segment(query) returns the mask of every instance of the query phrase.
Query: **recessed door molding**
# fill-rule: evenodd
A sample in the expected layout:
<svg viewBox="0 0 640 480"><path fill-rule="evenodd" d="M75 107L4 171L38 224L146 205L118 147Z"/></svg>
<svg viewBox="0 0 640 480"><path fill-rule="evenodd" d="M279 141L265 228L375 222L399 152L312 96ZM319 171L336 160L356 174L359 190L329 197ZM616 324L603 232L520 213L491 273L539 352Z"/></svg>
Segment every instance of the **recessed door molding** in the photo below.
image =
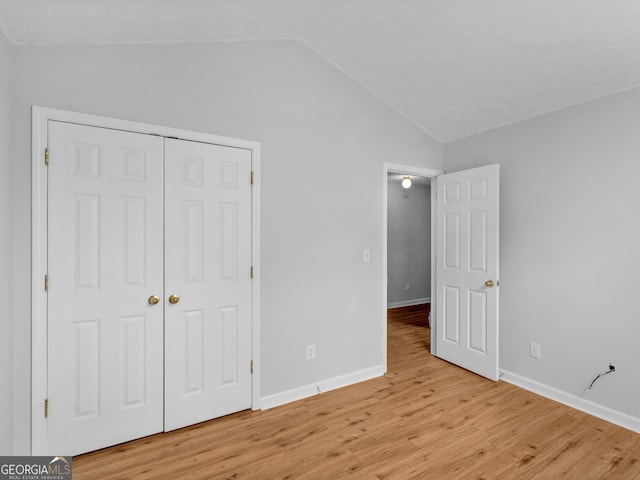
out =
<svg viewBox="0 0 640 480"><path fill-rule="evenodd" d="M253 268L253 278L251 295L252 307L252 357L253 361L252 392L252 410L260 409L260 226L260 143L252 141L199 132L80 113L34 106L32 112L32 268L31 276L32 304L31 322L32 328L32 357L31 455L43 455L47 450L47 422L45 416L45 402L47 398L47 302L46 281L48 258L47 215L48 208L47 169L48 126L50 121L57 121L178 139L244 149L251 151L251 167L253 174L253 183L251 203L251 261Z"/></svg>

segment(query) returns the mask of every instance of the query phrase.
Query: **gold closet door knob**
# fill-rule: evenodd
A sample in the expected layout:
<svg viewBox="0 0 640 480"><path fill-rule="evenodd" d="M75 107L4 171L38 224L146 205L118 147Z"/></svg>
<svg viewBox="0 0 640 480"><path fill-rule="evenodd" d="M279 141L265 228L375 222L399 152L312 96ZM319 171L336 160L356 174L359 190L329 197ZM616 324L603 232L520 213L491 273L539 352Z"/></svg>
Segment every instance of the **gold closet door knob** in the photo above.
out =
<svg viewBox="0 0 640 480"><path fill-rule="evenodd" d="M494 287L494 282L492 280L488 280L485 282L485 286L490 288Z"/></svg>
<svg viewBox="0 0 640 480"><path fill-rule="evenodd" d="M169 302L172 304L177 304L180 300L180 296L175 294L172 294L169 298Z"/></svg>
<svg viewBox="0 0 640 480"><path fill-rule="evenodd" d="M155 305L159 303L160 299L157 295L153 295L148 298L148 303L151 305Z"/></svg>

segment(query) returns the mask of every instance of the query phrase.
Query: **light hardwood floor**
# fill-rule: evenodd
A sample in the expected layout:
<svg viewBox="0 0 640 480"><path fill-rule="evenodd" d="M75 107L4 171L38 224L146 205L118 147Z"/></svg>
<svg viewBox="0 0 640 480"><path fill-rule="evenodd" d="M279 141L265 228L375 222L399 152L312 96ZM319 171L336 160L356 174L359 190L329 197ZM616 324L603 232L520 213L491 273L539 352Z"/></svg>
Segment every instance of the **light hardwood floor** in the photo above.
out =
<svg viewBox="0 0 640 480"><path fill-rule="evenodd" d="M265 480L288 479L399 479L541 479L640 479L640 435L579 412L503 382L493 383L429 355L429 331L426 327L426 313L417 306L389 311L388 373L383 377L262 412L243 412L166 434L161 434L73 458L74 479L258 479Z"/></svg>

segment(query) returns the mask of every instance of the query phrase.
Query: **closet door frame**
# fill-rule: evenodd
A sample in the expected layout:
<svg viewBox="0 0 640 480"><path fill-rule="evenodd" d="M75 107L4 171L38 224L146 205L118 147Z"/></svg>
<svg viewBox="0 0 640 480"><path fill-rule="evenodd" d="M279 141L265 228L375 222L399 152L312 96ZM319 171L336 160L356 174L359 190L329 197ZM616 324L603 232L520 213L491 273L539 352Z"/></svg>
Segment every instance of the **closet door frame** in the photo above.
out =
<svg viewBox="0 0 640 480"><path fill-rule="evenodd" d="M31 455L43 455L47 453L47 422L45 416L45 403L47 399L47 293L45 289L45 278L48 260L47 219L48 204L46 150L48 143L48 121L58 121L119 130L246 149L251 151L253 182L251 206L252 210L251 221L252 226L251 239L253 276L252 287L252 353L253 365L252 388L252 410L260 410L260 273L260 143L253 141L181 129L43 107L32 106L32 181L31 230L32 234L31 261L31 325L32 329L31 360Z"/></svg>

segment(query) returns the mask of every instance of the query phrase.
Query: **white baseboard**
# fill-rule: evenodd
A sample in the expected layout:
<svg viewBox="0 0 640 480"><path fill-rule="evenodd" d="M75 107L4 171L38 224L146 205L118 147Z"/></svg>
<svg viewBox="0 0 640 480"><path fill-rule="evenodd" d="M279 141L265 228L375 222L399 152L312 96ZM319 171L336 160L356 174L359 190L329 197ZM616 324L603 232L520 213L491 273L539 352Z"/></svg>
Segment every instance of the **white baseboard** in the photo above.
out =
<svg viewBox="0 0 640 480"><path fill-rule="evenodd" d="M389 303L387 304L387 308L396 308L410 306L423 304L432 302L431 301L431 297L426 297L428 298L422 298L397 302Z"/></svg>
<svg viewBox="0 0 640 480"><path fill-rule="evenodd" d="M578 410L640 434L640 418L634 417L568 393L508 371L502 370L501 379L507 382L553 400Z"/></svg>
<svg viewBox="0 0 640 480"><path fill-rule="evenodd" d="M266 396L261 398L260 403L261 409L265 410L329 391L347 386L384 375L385 371L383 365L324 380L275 394Z"/></svg>

